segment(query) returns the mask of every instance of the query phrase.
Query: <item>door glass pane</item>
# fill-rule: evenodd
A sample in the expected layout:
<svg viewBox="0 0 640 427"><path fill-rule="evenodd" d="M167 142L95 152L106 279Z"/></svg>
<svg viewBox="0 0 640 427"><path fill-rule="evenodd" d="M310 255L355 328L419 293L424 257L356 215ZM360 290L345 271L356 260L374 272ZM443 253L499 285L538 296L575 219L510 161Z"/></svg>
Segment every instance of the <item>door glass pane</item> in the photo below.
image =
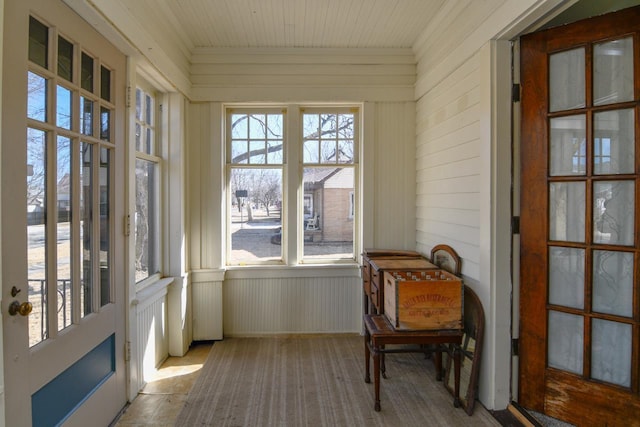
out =
<svg viewBox="0 0 640 427"><path fill-rule="evenodd" d="M100 297L101 307L111 302L110 273L110 269L111 241L110 237L111 231L110 214L111 196L111 150L103 147L100 151L100 250L100 288L101 292Z"/></svg>
<svg viewBox="0 0 640 427"><path fill-rule="evenodd" d="M31 72L28 72L28 88L27 111L27 117L36 120L43 122L47 121L47 80L43 77Z"/></svg>
<svg viewBox="0 0 640 427"><path fill-rule="evenodd" d="M93 222L92 218L93 202L93 172L93 146L87 143L81 143L80 194L80 229L82 245L81 258L82 271L81 278L82 282L81 289L81 308L83 317L93 312L92 296L93 282L93 270L92 265L94 256L93 243Z"/></svg>
<svg viewBox="0 0 640 427"><path fill-rule="evenodd" d="M29 345L33 346L48 337L48 328L46 304L47 293L45 264L46 260L46 227L45 223L46 211L46 132L29 128L27 132L27 180L26 185L27 197L27 258L28 298L33 307L32 313L28 316L29 330Z"/></svg>
<svg viewBox="0 0 640 427"><path fill-rule="evenodd" d="M561 182L559 183L550 183L549 188L549 202L550 206L549 213L550 239L560 241L585 242L585 208L586 204L585 193L585 182Z"/></svg>
<svg viewBox="0 0 640 427"><path fill-rule="evenodd" d="M111 302L111 280L110 276L111 240L111 220L110 215L111 207L111 150L107 148L101 148L100 151L100 305L102 306Z"/></svg>
<svg viewBox="0 0 640 427"><path fill-rule="evenodd" d="M635 205L634 186L634 181L627 180L625 181L600 181L594 183L594 207L593 212L594 234L593 238L595 243L625 245L629 246L633 245L634 239L634 211Z"/></svg>
<svg viewBox="0 0 640 427"><path fill-rule="evenodd" d="M634 266L633 253L627 252L603 251L596 250L593 254L593 310L597 312L618 315L628 317L633 316L633 276Z"/></svg>
<svg viewBox="0 0 640 427"><path fill-rule="evenodd" d="M620 102L628 101L633 99L633 41L631 37L626 38L603 43L595 44L593 52L594 56L594 85L593 89L594 93L594 105L602 105Z"/></svg>
<svg viewBox="0 0 640 427"><path fill-rule="evenodd" d="M584 249L556 247L550 247L549 252L549 303L551 304L582 309L584 306L584 282L585 254Z"/></svg>
<svg viewBox="0 0 640 427"><path fill-rule="evenodd" d="M622 174L633 173L634 169L634 147L635 143L634 120L634 109L626 109L594 113L594 174Z"/></svg>
<svg viewBox="0 0 640 427"><path fill-rule="evenodd" d="M631 325L622 323L599 319L593 319L592 325L591 370L591 377L595 379L604 381L629 388L631 384L632 336L632 330Z"/></svg>
<svg viewBox="0 0 640 427"><path fill-rule="evenodd" d="M93 136L93 102L84 97L80 97L80 120L81 132L85 135Z"/></svg>
<svg viewBox="0 0 640 427"><path fill-rule="evenodd" d="M48 68L48 28L43 24L34 18L30 16L29 25L29 60L44 68Z"/></svg>
<svg viewBox="0 0 640 427"><path fill-rule="evenodd" d="M101 89L100 94L102 98L107 101L111 101L111 71L103 66L101 66L101 72L100 81Z"/></svg>
<svg viewBox="0 0 640 427"><path fill-rule="evenodd" d="M559 369L579 374L583 374L583 340L584 324L582 316L555 311L549 311L548 326L548 366Z"/></svg>
<svg viewBox="0 0 640 427"><path fill-rule="evenodd" d="M71 324L72 303L71 268L71 193L72 185L71 174L71 139L58 135L57 142L57 255L57 290L58 330L62 330Z"/></svg>
<svg viewBox="0 0 640 427"><path fill-rule="evenodd" d="M68 89L62 86L57 86L56 120L56 125L64 129L71 129L72 111L72 92Z"/></svg>
<svg viewBox="0 0 640 427"><path fill-rule="evenodd" d="M93 92L93 86L94 70L93 66L94 62L93 58L83 52L81 58L81 85L82 89Z"/></svg>
<svg viewBox="0 0 640 427"><path fill-rule="evenodd" d="M111 139L110 135L111 127L110 122L111 124L111 112L108 108L102 107L100 109L100 139L106 141L110 141Z"/></svg>
<svg viewBox="0 0 640 427"><path fill-rule="evenodd" d="M551 112L585 107L585 53L584 48L579 48L550 55L549 62L550 86L549 91Z"/></svg>
<svg viewBox="0 0 640 427"><path fill-rule="evenodd" d="M550 171L550 175L554 176L571 175L585 175L586 171L586 115L576 115L566 117L554 118L550 120L550 159L549 163Z"/></svg>
<svg viewBox="0 0 640 427"><path fill-rule="evenodd" d="M70 82L72 81L73 59L73 44L62 37L59 36L58 39L58 75L63 78Z"/></svg>

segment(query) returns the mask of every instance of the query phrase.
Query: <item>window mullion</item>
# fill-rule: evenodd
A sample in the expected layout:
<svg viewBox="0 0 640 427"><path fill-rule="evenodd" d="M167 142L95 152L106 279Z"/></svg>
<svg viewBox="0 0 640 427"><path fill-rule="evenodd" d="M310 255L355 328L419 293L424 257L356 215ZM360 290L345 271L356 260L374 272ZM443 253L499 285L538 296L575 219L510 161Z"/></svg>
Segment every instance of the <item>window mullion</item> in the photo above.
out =
<svg viewBox="0 0 640 427"><path fill-rule="evenodd" d="M56 203L57 203L56 178L57 165L56 146L56 134L48 131L47 135L45 152L46 170L45 188L46 194L46 248L45 255L46 275L47 279L46 284L46 295L48 334L48 338L54 338L58 331L57 322L57 224L58 215Z"/></svg>
<svg viewBox="0 0 640 427"><path fill-rule="evenodd" d="M286 214L283 218L283 224L286 224L289 232L288 235L286 250L286 259L288 265L297 265L302 258L303 235L304 231L302 226L303 198L301 161L302 157L301 144L302 129L300 117L300 107L297 105L289 105L287 109L288 113L285 117L287 129L286 136L288 140L285 146L287 151L286 155L285 174L283 196L286 201L287 210Z"/></svg>
<svg viewBox="0 0 640 427"><path fill-rule="evenodd" d="M72 301L72 323L77 323L81 317L81 295L82 277L81 273L82 265L82 257L81 248L82 242L79 237L81 234L80 219L80 194L82 190L80 181L82 156L81 155L81 142L79 138L72 138L72 150L71 157L72 161L71 172L72 179L71 188L71 213L71 248L70 261L71 265Z"/></svg>
<svg viewBox="0 0 640 427"><path fill-rule="evenodd" d="M91 257L92 263L91 268L92 272L91 289L91 313L95 313L100 305L100 226L101 222L100 207L100 148L99 144L92 144L92 176L91 183L92 189L91 193L92 197L91 203L92 235L91 247L92 253Z"/></svg>

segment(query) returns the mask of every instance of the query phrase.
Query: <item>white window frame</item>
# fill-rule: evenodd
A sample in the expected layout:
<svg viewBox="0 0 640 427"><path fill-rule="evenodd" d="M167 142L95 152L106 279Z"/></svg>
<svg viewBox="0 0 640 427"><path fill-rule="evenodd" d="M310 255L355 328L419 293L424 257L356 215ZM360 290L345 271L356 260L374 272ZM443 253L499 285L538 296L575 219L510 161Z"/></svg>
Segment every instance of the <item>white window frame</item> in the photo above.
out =
<svg viewBox="0 0 640 427"><path fill-rule="evenodd" d="M132 165L133 183L131 190L135 194L135 189L136 160L142 160L155 163L157 167L155 181L157 196L155 204L155 216L154 220L157 228L157 234L156 238L158 271L139 281L135 280L136 269L135 262L135 232L135 206L132 210L132 216L129 221L130 231L133 241L133 251L131 258L135 286L138 291L158 281L163 277L164 241L164 230L163 223L164 201L163 183L165 143L162 128L163 100L164 96L142 77L137 75L135 87L132 91L131 101L134 112L133 117L134 135L136 125L140 123L142 130L149 126L138 119L135 113L137 91L141 90L144 94L149 95L153 100L152 122L151 127L153 135L153 141L151 153L137 150L135 139L131 142L135 158Z"/></svg>
<svg viewBox="0 0 640 427"><path fill-rule="evenodd" d="M228 130L229 116L232 112L257 113L276 108L284 112L284 131L282 215L281 236L282 260L278 262L262 262L235 264L229 264L228 259L231 250L230 219L228 212L224 215L225 229L223 263L226 269L285 266L290 267L330 265L348 265L357 263L362 237L360 226L359 198L361 197L360 162L362 146L362 124L363 104L344 104L336 103L323 105L289 104L285 105L227 104L223 106L224 120L224 152L225 182L224 192L227 210L231 207L230 168L230 138ZM304 210L305 196L303 188L303 132L302 119L304 112L319 112L329 114L347 112L354 114L355 139L354 144L354 162L347 164L329 164L339 167L354 168L354 189L350 194L348 219L353 220L353 258L303 258L304 240ZM287 237L292 233L296 234L294 239Z"/></svg>
<svg viewBox="0 0 640 427"><path fill-rule="evenodd" d="M288 142L287 121L286 109L280 106L253 106L240 105L236 106L229 106L224 110L225 136L225 196L227 211L225 217L225 241L224 258L226 267L251 266L281 266L286 263L286 231L282 226L285 222L287 201L287 185L286 180ZM235 169L280 169L282 178L281 234L281 241L280 245L281 255L279 259L261 259L251 262L241 260L235 264L230 261L232 248L231 225L231 218L232 200L234 199L233 190L230 182L231 178L231 171ZM231 162L231 147L232 137L230 129L230 117L234 114L281 114L283 118L283 140L282 163L248 164Z"/></svg>

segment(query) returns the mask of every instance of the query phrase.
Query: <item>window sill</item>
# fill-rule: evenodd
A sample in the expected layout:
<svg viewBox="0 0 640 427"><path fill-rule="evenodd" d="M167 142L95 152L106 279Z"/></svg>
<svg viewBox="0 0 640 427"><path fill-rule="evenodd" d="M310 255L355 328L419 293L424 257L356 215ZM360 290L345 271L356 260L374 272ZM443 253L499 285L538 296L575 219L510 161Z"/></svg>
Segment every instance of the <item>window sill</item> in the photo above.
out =
<svg viewBox="0 0 640 427"><path fill-rule="evenodd" d="M254 266L244 266L240 267L230 266L226 269L225 279L244 279L267 278L306 278L329 277L360 277L360 266L356 263L350 263L348 264L330 264L322 265L318 264L310 265L286 266L266 266L262 265Z"/></svg>
<svg viewBox="0 0 640 427"><path fill-rule="evenodd" d="M166 293L169 285L174 281L174 277L167 277L163 278L160 278L154 281L150 281L146 283L144 287L136 290L135 297L131 302L131 305L135 306L143 302L151 299L160 293Z"/></svg>

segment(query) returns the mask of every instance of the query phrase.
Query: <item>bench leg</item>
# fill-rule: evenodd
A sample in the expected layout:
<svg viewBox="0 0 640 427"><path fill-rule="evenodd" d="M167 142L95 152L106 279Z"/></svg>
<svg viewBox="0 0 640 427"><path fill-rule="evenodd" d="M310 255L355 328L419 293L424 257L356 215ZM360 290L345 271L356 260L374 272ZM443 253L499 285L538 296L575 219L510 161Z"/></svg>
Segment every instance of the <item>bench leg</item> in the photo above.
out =
<svg viewBox="0 0 640 427"><path fill-rule="evenodd" d="M460 389L460 382L461 360L461 352L458 346L454 346L453 354L454 364L454 407L460 407L461 403L459 395Z"/></svg>
<svg viewBox="0 0 640 427"><path fill-rule="evenodd" d="M380 357L381 374L384 379L387 379L386 372L385 354L381 352ZM382 344L381 349L383 349L386 347L383 345Z"/></svg>
<svg viewBox="0 0 640 427"><path fill-rule="evenodd" d="M369 331L365 331L364 341L365 361L365 383L369 383L371 382L370 377L370 351L369 346L370 336L368 332Z"/></svg>
<svg viewBox="0 0 640 427"><path fill-rule="evenodd" d="M375 411L379 412L381 410L380 401L380 353L378 348L374 348L373 352L374 366L374 381L375 399L375 403L374 407Z"/></svg>
<svg viewBox="0 0 640 427"><path fill-rule="evenodd" d="M436 380L440 382L443 378L442 371L443 373L442 364L442 353L439 348L435 350L434 359L434 363L436 371Z"/></svg>

